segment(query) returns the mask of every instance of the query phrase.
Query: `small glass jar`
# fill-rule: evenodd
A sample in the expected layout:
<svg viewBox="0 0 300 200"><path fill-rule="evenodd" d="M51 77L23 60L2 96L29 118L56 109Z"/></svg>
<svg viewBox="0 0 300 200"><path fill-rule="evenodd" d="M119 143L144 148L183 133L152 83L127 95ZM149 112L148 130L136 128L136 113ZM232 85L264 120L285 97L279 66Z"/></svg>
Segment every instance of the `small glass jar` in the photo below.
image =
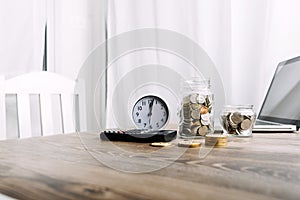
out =
<svg viewBox="0 0 300 200"><path fill-rule="evenodd" d="M256 115L253 109L253 105L226 105L221 112L220 116L220 120L223 130L224 135L242 137L247 137L252 135L252 130L256 117Z"/></svg>
<svg viewBox="0 0 300 200"><path fill-rule="evenodd" d="M208 134L214 133L214 102L213 95L210 88L210 79L193 78L193 79L181 81L181 101L178 114L179 116L179 130L178 130L180 138L201 138Z"/></svg>

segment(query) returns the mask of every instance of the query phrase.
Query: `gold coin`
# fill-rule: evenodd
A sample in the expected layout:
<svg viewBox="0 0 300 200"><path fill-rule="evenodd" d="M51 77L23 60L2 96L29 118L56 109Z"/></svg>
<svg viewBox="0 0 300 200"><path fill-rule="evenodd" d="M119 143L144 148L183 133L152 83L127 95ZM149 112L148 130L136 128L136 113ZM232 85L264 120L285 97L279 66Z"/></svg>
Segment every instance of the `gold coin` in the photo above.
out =
<svg viewBox="0 0 300 200"><path fill-rule="evenodd" d="M164 147L172 145L171 144L167 142L154 142L150 144L151 146L158 147Z"/></svg>
<svg viewBox="0 0 300 200"><path fill-rule="evenodd" d="M227 136L223 135L216 134L214 135L206 135L205 140L205 145L218 147L222 147L227 146Z"/></svg>
<svg viewBox="0 0 300 200"><path fill-rule="evenodd" d="M193 148L199 147L201 146L201 142L200 141L188 140L184 140L186 141L182 141L178 143L179 148L180 147L184 147Z"/></svg>

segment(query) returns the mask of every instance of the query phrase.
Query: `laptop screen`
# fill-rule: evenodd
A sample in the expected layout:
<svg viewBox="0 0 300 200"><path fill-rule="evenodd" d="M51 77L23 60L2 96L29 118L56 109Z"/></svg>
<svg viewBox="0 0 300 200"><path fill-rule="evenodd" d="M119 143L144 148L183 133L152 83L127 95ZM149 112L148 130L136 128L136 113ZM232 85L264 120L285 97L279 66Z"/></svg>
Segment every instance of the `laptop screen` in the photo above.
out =
<svg viewBox="0 0 300 200"><path fill-rule="evenodd" d="M295 58L279 63L272 81L258 116L258 119L286 124L292 124L297 125L298 129L300 126L300 56Z"/></svg>

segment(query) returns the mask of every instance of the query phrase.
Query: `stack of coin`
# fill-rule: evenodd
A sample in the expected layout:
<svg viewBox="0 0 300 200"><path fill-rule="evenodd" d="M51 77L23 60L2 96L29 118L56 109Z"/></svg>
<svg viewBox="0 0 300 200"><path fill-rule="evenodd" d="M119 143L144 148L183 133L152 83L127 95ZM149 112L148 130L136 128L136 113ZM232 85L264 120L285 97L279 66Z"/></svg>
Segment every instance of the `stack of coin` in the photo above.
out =
<svg viewBox="0 0 300 200"><path fill-rule="evenodd" d="M208 134L210 135L206 135L205 140L205 145L208 146L223 147L227 146L227 136L218 134Z"/></svg>
<svg viewBox="0 0 300 200"><path fill-rule="evenodd" d="M201 141L193 140L183 140L185 141L180 141L178 144L179 147L184 147L193 148L200 147L201 145Z"/></svg>
<svg viewBox="0 0 300 200"><path fill-rule="evenodd" d="M181 104L181 108L179 118L180 116L179 132L181 136L187 137L200 136L204 136L208 134L213 132L213 102L212 95L206 95L197 93L193 93L184 97Z"/></svg>
<svg viewBox="0 0 300 200"><path fill-rule="evenodd" d="M228 134L235 135L250 135L252 131L252 127L255 120L255 116L254 114L244 113L236 111L232 112L225 113L224 115L221 115L221 123L225 132Z"/></svg>

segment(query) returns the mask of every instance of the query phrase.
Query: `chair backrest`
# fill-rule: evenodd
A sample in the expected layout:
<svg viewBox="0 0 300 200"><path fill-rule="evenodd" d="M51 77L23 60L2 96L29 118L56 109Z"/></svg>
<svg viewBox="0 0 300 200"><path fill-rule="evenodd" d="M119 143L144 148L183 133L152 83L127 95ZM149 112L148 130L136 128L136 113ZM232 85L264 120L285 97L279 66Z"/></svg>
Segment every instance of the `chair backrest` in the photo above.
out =
<svg viewBox="0 0 300 200"><path fill-rule="evenodd" d="M54 73L41 71L25 74L6 80L0 77L0 124L0 139L25 138L35 136L41 136L73 132L80 130L79 117L79 94L74 94L75 81L69 79Z"/></svg>

